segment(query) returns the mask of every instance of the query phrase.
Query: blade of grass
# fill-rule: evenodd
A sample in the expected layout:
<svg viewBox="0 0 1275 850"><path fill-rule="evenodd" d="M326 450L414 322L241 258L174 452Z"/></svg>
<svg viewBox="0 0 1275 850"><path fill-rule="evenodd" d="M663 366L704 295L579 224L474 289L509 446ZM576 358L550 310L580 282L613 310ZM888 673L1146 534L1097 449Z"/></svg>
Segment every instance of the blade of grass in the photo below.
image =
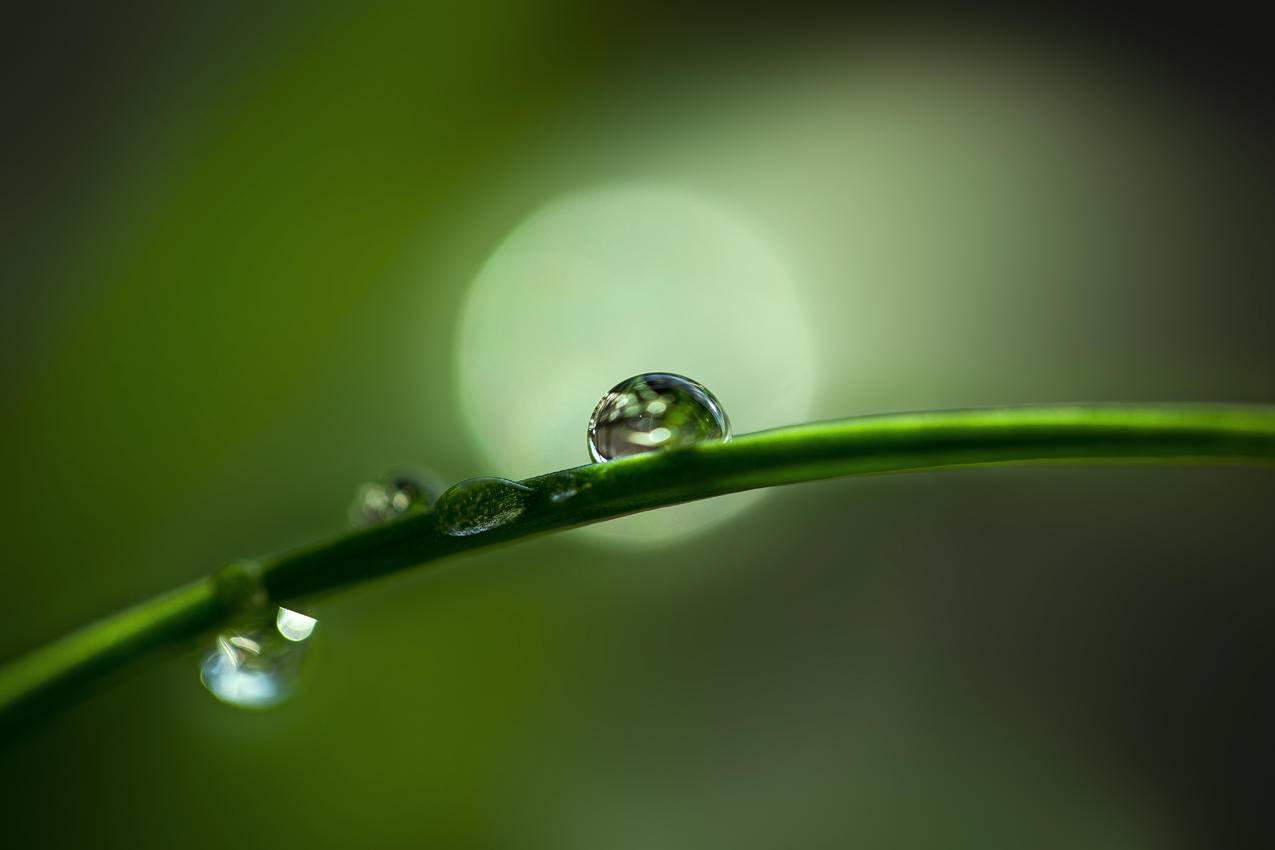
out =
<svg viewBox="0 0 1275 850"><path fill-rule="evenodd" d="M226 622L248 605L285 602L296 597L325 592L442 558L649 509L750 489L840 476L1013 463L1072 462L1191 463L1275 463L1275 406L1135 405L1079 405L985 409L871 416L790 427L741 436L731 441L669 450L527 478L516 514L486 531L466 536L448 535L432 509L257 562L233 564L208 577L100 621L12 661L0 671L0 731L9 731L70 701L97 682L160 647L174 645ZM450 516L489 509L480 498L448 506Z"/></svg>

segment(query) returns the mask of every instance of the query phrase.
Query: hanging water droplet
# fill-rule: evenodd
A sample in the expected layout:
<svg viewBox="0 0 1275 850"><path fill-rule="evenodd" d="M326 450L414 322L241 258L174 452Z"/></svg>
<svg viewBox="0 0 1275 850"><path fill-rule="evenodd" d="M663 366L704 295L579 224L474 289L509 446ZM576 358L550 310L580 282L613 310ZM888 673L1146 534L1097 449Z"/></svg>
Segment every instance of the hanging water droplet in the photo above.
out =
<svg viewBox="0 0 1275 850"><path fill-rule="evenodd" d="M279 633L289 641L298 642L309 639L318 621L314 618L279 606L276 617L276 627Z"/></svg>
<svg viewBox="0 0 1275 850"><path fill-rule="evenodd" d="M597 405L589 421L588 442L590 455L596 463L670 447L691 445L707 441L728 441L731 437L730 421L717 398L702 385L686 377L668 373L649 373L629 378L611 389Z"/></svg>
<svg viewBox="0 0 1275 850"><path fill-rule="evenodd" d="M360 485L350 509L350 521L357 527L368 527L385 522L430 505L440 490L433 476L400 473Z"/></svg>
<svg viewBox="0 0 1275 850"><path fill-rule="evenodd" d="M522 484L498 477L480 477L462 481L448 489L439 499L434 509L439 530L450 536L463 537L486 532L511 521L521 515L530 504L534 491Z"/></svg>
<svg viewBox="0 0 1275 850"><path fill-rule="evenodd" d="M262 709L277 705L294 694L298 686L309 640L317 622L314 618L279 606L273 617L263 608L235 627L224 630L216 637L212 651L202 660L200 678L207 690L224 703L241 708Z"/></svg>

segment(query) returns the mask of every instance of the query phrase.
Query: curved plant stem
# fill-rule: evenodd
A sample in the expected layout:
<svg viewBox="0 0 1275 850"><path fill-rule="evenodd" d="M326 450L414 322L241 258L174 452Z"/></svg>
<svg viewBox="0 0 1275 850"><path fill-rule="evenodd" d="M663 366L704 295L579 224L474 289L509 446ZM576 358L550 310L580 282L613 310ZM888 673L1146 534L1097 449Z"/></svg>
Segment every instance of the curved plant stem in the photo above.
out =
<svg viewBox="0 0 1275 850"><path fill-rule="evenodd" d="M521 482L522 488L496 479L464 500L443 498L438 506L386 524L256 562L232 564L210 576L91 625L16 660L0 671L0 728L9 729L24 718L45 714L153 649L174 645L222 624L250 605L280 602L341 587L456 554L649 509L749 489L848 475L1011 463L1054 462L1275 463L1275 406L1252 407L1087 405L989 409L875 416L797 426L742 436L732 441L664 451L552 473ZM492 504L513 490L518 497L514 511L502 502L500 522L488 528ZM469 518L481 532L461 536L445 533Z"/></svg>

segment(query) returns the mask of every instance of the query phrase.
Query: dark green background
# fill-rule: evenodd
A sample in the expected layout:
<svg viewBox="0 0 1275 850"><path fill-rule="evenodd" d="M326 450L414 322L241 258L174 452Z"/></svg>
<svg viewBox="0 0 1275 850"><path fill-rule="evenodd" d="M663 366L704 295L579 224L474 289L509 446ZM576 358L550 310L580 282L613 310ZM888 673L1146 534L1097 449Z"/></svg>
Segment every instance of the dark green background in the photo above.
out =
<svg viewBox="0 0 1275 850"><path fill-rule="evenodd" d="M759 18L726 6L687 10L514 1L507 4L161 8L68 4L17 16L5 31L2 231L4 552L0 575L0 658L242 556L271 551L340 531L356 484L403 464L434 468L448 481L492 470L461 411L455 330L468 283L502 239L542 203L598 184L646 179L720 189L787 248L815 318L820 377L811 415L1069 400L1273 402L1271 112L1247 22L827 14L801 5ZM1272 473L1268 470L1102 468L985 469L789 487L698 537L639 551L556 537L364 587L318 602L319 639L305 693L276 712L245 715L213 702L197 683L195 646L147 665L0 752L0 842L6 846L728 848L891 846L1173 847L1236 844L1264 829L1271 777ZM874 96L890 126L859 123L876 145L837 136L837 89L815 70L852 57L889 69ZM843 150L881 152L856 196L820 171ZM801 103L786 87L804 97L824 86L818 120L802 125ZM853 62L834 79L860 84Z"/></svg>

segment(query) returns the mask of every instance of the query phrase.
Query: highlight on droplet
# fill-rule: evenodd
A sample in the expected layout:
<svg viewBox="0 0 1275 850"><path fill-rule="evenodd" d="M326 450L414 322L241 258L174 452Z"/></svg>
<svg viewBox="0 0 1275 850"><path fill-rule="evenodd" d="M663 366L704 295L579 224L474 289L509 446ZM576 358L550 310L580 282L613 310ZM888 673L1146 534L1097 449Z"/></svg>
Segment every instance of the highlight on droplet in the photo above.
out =
<svg viewBox="0 0 1275 850"><path fill-rule="evenodd" d="M317 619L280 606L276 618L276 628L281 635L288 640L296 642L303 641L310 637L317 623Z"/></svg>

